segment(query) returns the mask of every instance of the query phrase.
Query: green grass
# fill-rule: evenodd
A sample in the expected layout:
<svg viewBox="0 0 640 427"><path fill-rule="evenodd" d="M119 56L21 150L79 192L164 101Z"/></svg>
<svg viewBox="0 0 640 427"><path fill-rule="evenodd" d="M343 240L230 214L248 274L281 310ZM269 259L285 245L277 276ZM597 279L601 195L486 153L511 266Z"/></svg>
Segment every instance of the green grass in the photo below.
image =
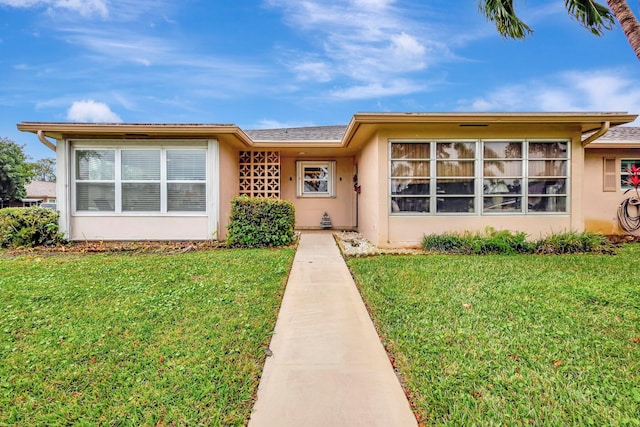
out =
<svg viewBox="0 0 640 427"><path fill-rule="evenodd" d="M244 425L248 419L265 357L264 350L270 339L293 254L291 249L277 250L226 250L187 253L178 255L102 255L0 258L0 425Z"/></svg>
<svg viewBox="0 0 640 427"><path fill-rule="evenodd" d="M571 425L640 425L640 315L640 245L622 246L617 256L598 255L426 256L384 256L352 259L348 261L386 346L393 355L420 420L425 425L525 425L548 426Z"/></svg>

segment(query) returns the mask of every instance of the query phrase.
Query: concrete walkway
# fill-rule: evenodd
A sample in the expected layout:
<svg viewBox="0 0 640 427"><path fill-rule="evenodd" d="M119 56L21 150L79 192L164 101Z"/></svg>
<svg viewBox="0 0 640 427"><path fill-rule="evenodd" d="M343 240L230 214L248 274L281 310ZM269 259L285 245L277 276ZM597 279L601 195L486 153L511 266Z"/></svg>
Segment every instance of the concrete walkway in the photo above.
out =
<svg viewBox="0 0 640 427"><path fill-rule="evenodd" d="M417 426L416 420L344 261L331 233L303 232L296 254L270 347L273 355L267 359L259 387L257 400L248 427L363 426Z"/></svg>

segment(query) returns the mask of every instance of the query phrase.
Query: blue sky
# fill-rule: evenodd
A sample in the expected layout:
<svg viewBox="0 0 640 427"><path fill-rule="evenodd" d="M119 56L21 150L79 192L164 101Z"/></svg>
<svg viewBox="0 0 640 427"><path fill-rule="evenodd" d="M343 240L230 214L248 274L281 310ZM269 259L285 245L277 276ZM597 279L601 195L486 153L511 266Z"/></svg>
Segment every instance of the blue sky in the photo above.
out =
<svg viewBox="0 0 640 427"><path fill-rule="evenodd" d="M619 27L599 38L590 34L569 17L561 0L515 1L520 15L536 32L526 41L503 40L477 10L477 0L225 0L0 0L0 135L26 145L25 152L35 159L54 155L31 134L17 132L16 123L26 121L217 123L234 123L245 129L346 124L355 112L452 111L627 111L640 114L640 65ZM631 7L638 13L638 3L630 0Z"/></svg>

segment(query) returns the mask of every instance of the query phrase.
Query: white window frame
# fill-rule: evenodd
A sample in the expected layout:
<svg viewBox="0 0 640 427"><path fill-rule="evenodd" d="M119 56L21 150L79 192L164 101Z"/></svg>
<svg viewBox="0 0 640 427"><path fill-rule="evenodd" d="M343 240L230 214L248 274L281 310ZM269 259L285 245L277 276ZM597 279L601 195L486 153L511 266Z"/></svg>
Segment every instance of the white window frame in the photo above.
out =
<svg viewBox="0 0 640 427"><path fill-rule="evenodd" d="M311 161L296 161L297 169L297 197L306 198L330 198L335 197L336 191L335 192L336 181L335 177L336 173L336 161L330 160L324 161L315 160ZM327 192L321 192L305 190L305 172L306 168L326 168L328 172L328 175L326 179L327 183Z"/></svg>
<svg viewBox="0 0 640 427"><path fill-rule="evenodd" d="M570 182L571 170L571 140L559 138L549 139L537 139L512 138L508 139L479 139L473 140L451 139L388 139L388 214L394 216L496 216L503 215L507 216L558 215L568 215L570 211L571 186ZM438 194L436 184L438 178L437 173L436 143L455 143L457 142L475 142L475 176L468 179L475 179L474 203L475 207L474 212L436 212ZM495 212L484 210L484 198L483 181L490 178L484 176L484 141L489 142L522 142L522 157L513 160L522 161L522 191L516 196L521 198L521 209L516 211ZM392 159L392 144L402 144L421 143L430 143L430 159L410 159L410 161L429 161L429 177L414 177L422 179L429 179L429 194L405 196L393 195L392 183L394 179L401 179L406 177L392 176L392 162L405 159ZM557 197L565 197L565 211L537 211L529 210L528 203L530 195L528 189L529 180L548 178L543 176L529 176L529 161L537 161L552 160L566 161L566 175L551 177L566 180L565 192L557 195ZM565 158L529 158L529 143L552 143L554 142L567 143L567 154ZM398 212L393 206L393 197L424 197L429 199L429 212ZM542 197L551 197L544 194ZM498 160L510 160L508 159L494 159Z"/></svg>
<svg viewBox="0 0 640 427"><path fill-rule="evenodd" d="M179 145L164 145L142 146L138 145L122 146L117 146L101 144L92 144L93 141L83 141L73 145L71 160L71 209L74 216L157 216L207 216L211 208L209 179L210 175L209 158L210 154L207 146ZM127 150L160 150L160 166L161 170L160 187L161 202L159 211L122 211L122 184L139 181L123 180L121 176L121 152ZM105 182L107 181L84 180L76 180L77 152L87 150L111 150L115 152L115 179L107 182L113 182L115 186L115 208L111 211L77 210L76 182ZM186 150L200 151L205 158L205 180L167 180L167 152L172 150ZM168 211L167 186L172 183L192 183L205 185L205 209L201 211Z"/></svg>

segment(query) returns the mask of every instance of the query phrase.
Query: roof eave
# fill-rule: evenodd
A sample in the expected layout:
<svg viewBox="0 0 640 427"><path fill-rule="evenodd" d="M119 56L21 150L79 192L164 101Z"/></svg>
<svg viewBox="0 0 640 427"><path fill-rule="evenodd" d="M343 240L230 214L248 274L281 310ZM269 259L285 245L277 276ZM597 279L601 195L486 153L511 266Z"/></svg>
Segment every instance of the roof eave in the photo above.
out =
<svg viewBox="0 0 640 427"><path fill-rule="evenodd" d="M219 135L233 135L242 143L248 146L253 145L253 141L237 125L200 125L178 124L123 124L111 123L107 124L23 122L16 125L19 131L37 133L41 130L46 136L59 140L70 138L95 137L117 138L130 139L147 137L152 138L214 138Z"/></svg>

